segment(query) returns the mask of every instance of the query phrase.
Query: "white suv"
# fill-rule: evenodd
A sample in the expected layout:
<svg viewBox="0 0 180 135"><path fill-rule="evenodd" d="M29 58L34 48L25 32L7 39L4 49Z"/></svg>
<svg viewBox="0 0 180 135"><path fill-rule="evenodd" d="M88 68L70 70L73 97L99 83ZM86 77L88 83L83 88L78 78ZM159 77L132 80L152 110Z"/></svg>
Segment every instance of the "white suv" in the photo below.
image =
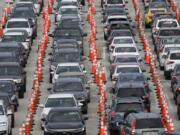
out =
<svg viewBox="0 0 180 135"><path fill-rule="evenodd" d="M160 50L158 58L159 56L159 65L161 70L163 70L164 66L165 59L167 55L168 51L176 50L180 50L180 43L179 45L173 44L169 45L164 45Z"/></svg>
<svg viewBox="0 0 180 135"><path fill-rule="evenodd" d="M173 71L176 64L180 64L180 50L171 50L173 51L169 51L167 54L166 59L164 63L164 75L166 79L170 78L172 76L170 76L172 71Z"/></svg>
<svg viewBox="0 0 180 135"><path fill-rule="evenodd" d="M11 127L11 117L8 117L8 115L12 115L12 112L8 111L5 110L4 104L2 100L0 100L0 134L5 135L10 135L12 130Z"/></svg>
<svg viewBox="0 0 180 135"><path fill-rule="evenodd" d="M32 37L33 33L33 29L32 29L30 24L28 20L29 19L21 18L11 18L13 19L9 19L4 30L4 34L5 33L10 30L26 30L28 34L29 37Z"/></svg>

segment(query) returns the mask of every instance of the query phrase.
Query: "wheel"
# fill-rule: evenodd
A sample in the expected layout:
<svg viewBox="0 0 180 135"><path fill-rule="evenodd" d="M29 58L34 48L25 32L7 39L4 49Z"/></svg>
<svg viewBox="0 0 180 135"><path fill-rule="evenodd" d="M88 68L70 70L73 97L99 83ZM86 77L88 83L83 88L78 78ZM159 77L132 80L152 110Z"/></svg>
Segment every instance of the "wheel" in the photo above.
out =
<svg viewBox="0 0 180 135"><path fill-rule="evenodd" d="M104 33L104 40L107 40L107 37Z"/></svg>
<svg viewBox="0 0 180 135"><path fill-rule="evenodd" d="M162 66L160 66L160 70L164 70L164 67Z"/></svg>
<svg viewBox="0 0 180 135"><path fill-rule="evenodd" d="M51 84L52 82L52 74L50 74L49 81Z"/></svg>
<svg viewBox="0 0 180 135"><path fill-rule="evenodd" d="M12 130L9 131L11 132L7 135L12 135Z"/></svg>
<svg viewBox="0 0 180 135"><path fill-rule="evenodd" d="M21 89L18 94L19 98L24 98L24 93Z"/></svg>
<svg viewBox="0 0 180 135"><path fill-rule="evenodd" d="M14 115L12 115L11 119L12 117L11 128L14 128Z"/></svg>
<svg viewBox="0 0 180 135"><path fill-rule="evenodd" d="M168 80L170 78L170 74L166 71L164 71L164 75L166 80Z"/></svg>

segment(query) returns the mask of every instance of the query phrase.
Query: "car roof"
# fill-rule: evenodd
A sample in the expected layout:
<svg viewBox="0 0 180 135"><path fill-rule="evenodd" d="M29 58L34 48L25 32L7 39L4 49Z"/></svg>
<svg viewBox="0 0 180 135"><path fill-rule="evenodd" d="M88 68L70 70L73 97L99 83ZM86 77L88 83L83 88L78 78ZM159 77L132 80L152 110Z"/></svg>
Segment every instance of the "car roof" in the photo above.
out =
<svg viewBox="0 0 180 135"><path fill-rule="evenodd" d="M59 63L58 66L80 66L80 64L78 63L72 63L74 62L70 63L69 62L67 63Z"/></svg>
<svg viewBox="0 0 180 135"><path fill-rule="evenodd" d="M60 93L62 94L57 93L55 94L51 94L47 97L50 98L74 98L74 95L72 94L65 94L67 93L64 94Z"/></svg>

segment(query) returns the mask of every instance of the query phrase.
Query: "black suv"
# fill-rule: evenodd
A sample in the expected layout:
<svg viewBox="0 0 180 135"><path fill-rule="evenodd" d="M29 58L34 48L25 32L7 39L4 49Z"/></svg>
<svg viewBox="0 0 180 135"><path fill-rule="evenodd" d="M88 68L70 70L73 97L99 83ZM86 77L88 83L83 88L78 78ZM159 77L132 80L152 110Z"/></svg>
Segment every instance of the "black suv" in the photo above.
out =
<svg viewBox="0 0 180 135"><path fill-rule="evenodd" d="M14 81L17 85L19 91L18 95L19 93L19 98L23 98L24 97L24 93L26 90L26 73L23 69L22 66L19 65L19 63L13 62L1 62L0 65L0 79L7 79L7 80L9 79Z"/></svg>

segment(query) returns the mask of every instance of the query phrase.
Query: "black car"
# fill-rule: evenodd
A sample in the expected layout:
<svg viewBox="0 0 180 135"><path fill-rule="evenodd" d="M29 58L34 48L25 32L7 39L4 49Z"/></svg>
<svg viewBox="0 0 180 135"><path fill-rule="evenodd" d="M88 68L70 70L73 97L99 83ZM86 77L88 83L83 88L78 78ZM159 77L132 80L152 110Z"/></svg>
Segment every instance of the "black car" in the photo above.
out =
<svg viewBox="0 0 180 135"><path fill-rule="evenodd" d="M3 62L1 63L0 64L0 79L5 79L9 80L8 79L12 80L16 83L19 90L19 98L23 98L24 97L24 93L26 90L26 73L23 69L19 64L20 63L12 62Z"/></svg>
<svg viewBox="0 0 180 135"><path fill-rule="evenodd" d="M19 105L18 98L16 95L17 95L18 90L17 86L13 80L0 80L0 94L3 93L9 94L8 95L9 97L11 102L14 106L14 111L17 111Z"/></svg>
<svg viewBox="0 0 180 135"><path fill-rule="evenodd" d="M22 44L21 43L13 42L0 42L0 53L3 52L12 52L16 54L19 59L20 62L22 66L25 66L27 62L28 55L25 50Z"/></svg>
<svg viewBox="0 0 180 135"><path fill-rule="evenodd" d="M85 120L87 120L87 118L84 118L82 117L80 112L79 109L71 108L53 108L55 109L51 109L46 118L45 122L44 131L44 135L66 134L73 135L86 135L86 127L84 119Z"/></svg>

